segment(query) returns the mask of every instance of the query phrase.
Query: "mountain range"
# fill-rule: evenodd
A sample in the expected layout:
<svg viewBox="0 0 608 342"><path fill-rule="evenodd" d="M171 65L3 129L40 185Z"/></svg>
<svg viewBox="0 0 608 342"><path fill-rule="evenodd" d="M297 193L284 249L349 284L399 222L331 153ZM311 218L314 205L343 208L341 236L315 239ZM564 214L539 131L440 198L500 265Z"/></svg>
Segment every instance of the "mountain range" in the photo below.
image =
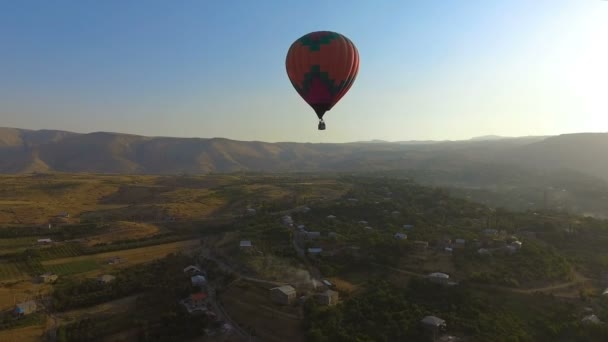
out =
<svg viewBox="0 0 608 342"><path fill-rule="evenodd" d="M450 170L481 166L533 169L543 171L566 170L583 174L608 181L608 133L584 133L542 137L507 138L495 136L480 137L462 141L443 141L391 142L379 141L347 143L269 143L257 141L238 141L221 138L188 138L150 137L127 134L100 132L84 134L53 130L30 130L14 128L0 128L0 173L63 172L163 174L250 171L277 172L298 172L337 171L341 172L432 169Z"/></svg>

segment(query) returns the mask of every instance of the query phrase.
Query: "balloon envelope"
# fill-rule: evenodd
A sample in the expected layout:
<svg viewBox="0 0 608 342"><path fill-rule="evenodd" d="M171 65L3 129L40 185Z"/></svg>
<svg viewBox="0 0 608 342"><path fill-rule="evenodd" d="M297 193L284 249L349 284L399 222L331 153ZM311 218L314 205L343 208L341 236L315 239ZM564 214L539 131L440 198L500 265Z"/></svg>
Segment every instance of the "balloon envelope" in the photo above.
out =
<svg viewBox="0 0 608 342"><path fill-rule="evenodd" d="M322 119L324 113L332 108L347 92L351 87L356 78L359 68L359 57L357 49L350 39L338 33L329 31L319 31L307 34L295 41L288 50L286 61L287 74L292 84L301 97L314 109L318 117Z"/></svg>

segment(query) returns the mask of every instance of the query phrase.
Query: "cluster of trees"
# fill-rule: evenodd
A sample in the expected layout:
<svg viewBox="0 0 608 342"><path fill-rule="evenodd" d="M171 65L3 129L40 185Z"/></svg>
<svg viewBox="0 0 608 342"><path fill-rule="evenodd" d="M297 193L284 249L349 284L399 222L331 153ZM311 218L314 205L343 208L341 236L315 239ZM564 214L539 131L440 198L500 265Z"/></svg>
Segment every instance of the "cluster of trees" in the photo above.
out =
<svg viewBox="0 0 608 342"><path fill-rule="evenodd" d="M6 312L0 313L0 330L9 329L19 328L32 325L36 325L41 324L45 321L46 317L43 313L35 313L24 316L19 318L15 317L12 312Z"/></svg>
<svg viewBox="0 0 608 342"><path fill-rule="evenodd" d="M457 268L466 272L469 280L490 284L497 284L517 287L525 284L530 285L536 282L541 284L553 281L562 281L570 279L572 267L569 262L552 247L543 245L533 240L528 240L522 248L515 254L496 253L492 255L479 255L475 249L470 249L454 255L455 264Z"/></svg>
<svg viewBox="0 0 608 342"><path fill-rule="evenodd" d="M373 341L424 340L425 333L419 321L427 315L434 315L446 320L449 334L462 337L467 337L469 341L536 341L559 340L578 341L605 341L608 337L608 329L604 326L593 326L581 324L573 306L544 296L521 296L484 292L463 286L451 287L443 287L420 280L412 280L406 289L399 288L382 281L374 281L369 284L366 291L350 300L333 307L321 307L311 302L305 306L307 337L312 341Z"/></svg>
<svg viewBox="0 0 608 342"><path fill-rule="evenodd" d="M170 300L174 301L178 298L186 297L190 293L191 289L188 279L184 278L183 271L183 266L192 263L192 258L177 254L145 265L140 265L121 270L116 275L116 279L108 284L101 284L93 279L75 280L69 279L63 279L56 285L52 295L54 308L59 311L94 305L140 292L156 289L162 289L165 296L169 295Z"/></svg>

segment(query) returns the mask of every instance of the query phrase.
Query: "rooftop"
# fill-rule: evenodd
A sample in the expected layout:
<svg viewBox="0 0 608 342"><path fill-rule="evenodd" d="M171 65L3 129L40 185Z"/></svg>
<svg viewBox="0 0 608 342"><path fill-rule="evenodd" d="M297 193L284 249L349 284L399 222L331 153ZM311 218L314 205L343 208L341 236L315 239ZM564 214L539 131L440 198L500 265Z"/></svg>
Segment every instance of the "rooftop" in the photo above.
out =
<svg viewBox="0 0 608 342"><path fill-rule="evenodd" d="M252 247L252 245L251 241L247 240L243 240L241 241L240 242L240 247Z"/></svg>
<svg viewBox="0 0 608 342"><path fill-rule="evenodd" d="M282 286L277 287L270 289L273 290L278 290L282 292L287 295L295 294L296 292L295 288L289 285L284 285Z"/></svg>
<svg viewBox="0 0 608 342"><path fill-rule="evenodd" d="M442 325L445 325L445 320L442 319L435 316L425 316L421 321L423 324L433 326L438 327Z"/></svg>

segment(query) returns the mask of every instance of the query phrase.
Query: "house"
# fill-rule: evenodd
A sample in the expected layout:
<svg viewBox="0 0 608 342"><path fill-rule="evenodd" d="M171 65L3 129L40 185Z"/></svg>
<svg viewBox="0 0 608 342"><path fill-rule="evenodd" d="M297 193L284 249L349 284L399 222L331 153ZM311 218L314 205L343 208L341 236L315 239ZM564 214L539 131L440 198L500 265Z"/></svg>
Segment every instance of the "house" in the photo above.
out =
<svg viewBox="0 0 608 342"><path fill-rule="evenodd" d="M591 315L585 316L581 321L582 323L589 324L599 324L603 322L594 314Z"/></svg>
<svg viewBox="0 0 608 342"><path fill-rule="evenodd" d="M393 211L392 214L393 215L398 216L396 215L400 215L400 212L398 211Z"/></svg>
<svg viewBox="0 0 608 342"><path fill-rule="evenodd" d="M241 240L239 245L241 249L250 249L252 248L252 244L251 241L247 240Z"/></svg>
<svg viewBox="0 0 608 342"><path fill-rule="evenodd" d="M207 281L205 277L201 275L193 275L191 278L192 287L193 286L202 286L206 285Z"/></svg>
<svg viewBox="0 0 608 342"><path fill-rule="evenodd" d="M514 241L509 245L512 246L516 249L518 250L521 249L522 245L522 242L517 240L515 241Z"/></svg>
<svg viewBox="0 0 608 342"><path fill-rule="evenodd" d="M455 239L454 243L453 248L459 249L463 249L465 247L466 241L463 239Z"/></svg>
<svg viewBox="0 0 608 342"><path fill-rule="evenodd" d="M365 228L363 229L372 230L374 229L370 226L366 226L367 227L363 227Z"/></svg>
<svg viewBox="0 0 608 342"><path fill-rule="evenodd" d="M451 247L445 247L444 250L444 252L451 254L453 252L453 248Z"/></svg>
<svg viewBox="0 0 608 342"><path fill-rule="evenodd" d="M303 209L302 207L302 212L305 213L309 212L310 210L310 208L308 207L304 207Z"/></svg>
<svg viewBox="0 0 608 342"><path fill-rule="evenodd" d="M41 283L51 283L55 282L58 278L58 274L57 276L56 274L49 272L39 275L38 277L38 281Z"/></svg>
<svg viewBox="0 0 608 342"><path fill-rule="evenodd" d="M349 198L348 201L353 202L358 202L358 199L354 198Z"/></svg>
<svg viewBox="0 0 608 342"><path fill-rule="evenodd" d="M30 301L23 302L16 305L14 311L13 310L14 315L18 316L19 317L27 315L33 313L37 311L37 305L36 301L32 300L28 300Z"/></svg>
<svg viewBox="0 0 608 342"><path fill-rule="evenodd" d="M449 275L444 273L439 272L435 272L428 275L427 277L431 282L444 285L448 283L449 279Z"/></svg>
<svg viewBox="0 0 608 342"><path fill-rule="evenodd" d="M287 225L291 225L293 224L293 220L291 216L287 215L282 218L282 222Z"/></svg>
<svg viewBox="0 0 608 342"><path fill-rule="evenodd" d="M428 242L424 241L414 241L414 248L418 251L426 251L426 250L428 247Z"/></svg>
<svg viewBox="0 0 608 342"><path fill-rule="evenodd" d="M107 264L111 265L118 264L119 264L126 260L120 257L116 256L107 260Z"/></svg>
<svg viewBox="0 0 608 342"><path fill-rule="evenodd" d="M48 238L43 238L45 239L38 239L37 242L39 244L51 244L53 242L52 239Z"/></svg>
<svg viewBox="0 0 608 342"><path fill-rule="evenodd" d="M478 250L478 254L481 255L491 255L491 254L490 250L489 250L485 248L481 248Z"/></svg>
<svg viewBox="0 0 608 342"><path fill-rule="evenodd" d="M337 217L333 215L328 215L327 218L330 219L334 219Z"/></svg>
<svg viewBox="0 0 608 342"><path fill-rule="evenodd" d="M289 285L285 285L283 286L277 287L270 289L270 295L272 300L276 303L284 305L288 305L294 302L296 298L296 289Z"/></svg>
<svg viewBox="0 0 608 342"><path fill-rule="evenodd" d="M313 255L318 255L323 252L323 249L321 248L308 248L308 254Z"/></svg>
<svg viewBox="0 0 608 342"><path fill-rule="evenodd" d="M184 268L184 273L187 273L191 275L201 274L203 273L199 267L193 265L187 266L189 267Z"/></svg>
<svg viewBox="0 0 608 342"><path fill-rule="evenodd" d="M335 285L329 281L330 280L325 279L321 281L323 282L322 283L328 287L331 288Z"/></svg>
<svg viewBox="0 0 608 342"><path fill-rule="evenodd" d="M103 284L107 284L113 282L116 278L115 276L106 274L101 276L97 278L98 283Z"/></svg>
<svg viewBox="0 0 608 342"><path fill-rule="evenodd" d="M324 305L336 305L339 299L339 293L335 291L331 290L327 290L317 295L317 300L319 304Z"/></svg>
<svg viewBox="0 0 608 342"><path fill-rule="evenodd" d="M403 233L395 233L394 236L395 239L404 240L408 239L407 238L407 235Z"/></svg>
<svg viewBox="0 0 608 342"><path fill-rule="evenodd" d="M318 232L305 232L305 234L306 238L311 239L313 239L320 238L321 234L321 233L317 231Z"/></svg>
<svg viewBox="0 0 608 342"><path fill-rule="evenodd" d="M483 234L486 236L490 237L498 235L498 230L494 229L485 229L484 231L483 229Z"/></svg>
<svg viewBox="0 0 608 342"><path fill-rule="evenodd" d="M608 288L607 288L603 291L602 296L604 296L608 295Z"/></svg>
<svg viewBox="0 0 608 342"><path fill-rule="evenodd" d="M414 226L409 224L404 224L403 227L403 229L409 230L414 228Z"/></svg>
<svg viewBox="0 0 608 342"><path fill-rule="evenodd" d="M368 225L368 222L363 220L359 221L358 223L365 226L366 225Z"/></svg>
<svg viewBox="0 0 608 342"><path fill-rule="evenodd" d="M252 208L248 208L246 211L247 215L254 215L256 214L256 210Z"/></svg>
<svg viewBox="0 0 608 342"><path fill-rule="evenodd" d="M190 302L194 305L202 305L207 298L208 298L208 294L204 292L198 292L190 295Z"/></svg>
<svg viewBox="0 0 608 342"><path fill-rule="evenodd" d="M435 316L426 316L421 320L421 324L426 331L432 336L432 340L435 341L437 337L437 335L447 328L445 320L442 319Z"/></svg>
<svg viewBox="0 0 608 342"><path fill-rule="evenodd" d="M297 228L302 231L303 230L307 229L306 228L306 226L302 224L300 225L298 225Z"/></svg>

